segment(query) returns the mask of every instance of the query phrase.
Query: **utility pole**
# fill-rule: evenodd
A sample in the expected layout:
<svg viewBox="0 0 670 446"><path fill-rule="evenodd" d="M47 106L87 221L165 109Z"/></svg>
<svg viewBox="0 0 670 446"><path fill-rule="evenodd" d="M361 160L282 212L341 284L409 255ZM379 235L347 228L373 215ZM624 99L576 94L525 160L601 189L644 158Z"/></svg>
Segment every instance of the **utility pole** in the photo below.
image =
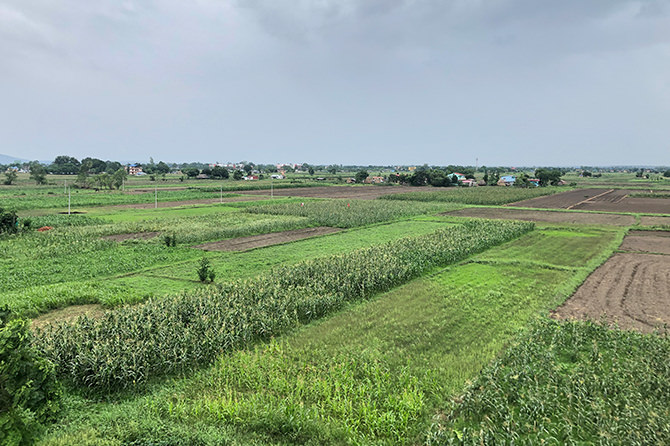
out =
<svg viewBox="0 0 670 446"><path fill-rule="evenodd" d="M157 209L157 186L155 186L155 209Z"/></svg>
<svg viewBox="0 0 670 446"><path fill-rule="evenodd" d="M64 180L64 193L67 193L67 180Z"/></svg>
<svg viewBox="0 0 670 446"><path fill-rule="evenodd" d="M223 185L221 185L220 200L221 203L223 203Z"/></svg>
<svg viewBox="0 0 670 446"><path fill-rule="evenodd" d="M72 214L71 213L71 193L69 187L68 189L68 215Z"/></svg>
<svg viewBox="0 0 670 446"><path fill-rule="evenodd" d="M271 198L273 198L273 179L271 176Z"/></svg>

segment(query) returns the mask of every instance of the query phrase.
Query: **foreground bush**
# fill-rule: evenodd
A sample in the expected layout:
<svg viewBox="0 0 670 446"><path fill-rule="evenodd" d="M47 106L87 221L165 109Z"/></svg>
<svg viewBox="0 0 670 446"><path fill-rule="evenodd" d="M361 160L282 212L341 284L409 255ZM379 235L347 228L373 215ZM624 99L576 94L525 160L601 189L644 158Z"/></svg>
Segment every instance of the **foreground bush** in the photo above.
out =
<svg viewBox="0 0 670 446"><path fill-rule="evenodd" d="M561 323L547 320L540 322L499 360L486 369L447 413L446 417L434 425L428 439L428 444L465 444L469 445L492 444L585 444L670 445L670 339L666 336L616 330L591 322L575 322Z"/></svg>
<svg viewBox="0 0 670 446"><path fill-rule="evenodd" d="M444 229L424 236L412 237L342 255L307 261L292 266L277 268L257 278L159 300L149 301L145 304L110 312L99 321L84 317L71 325L60 325L41 334L38 344L42 352L57 364L59 373L79 385L106 391L131 387L156 375L187 371L196 365L208 363L221 353L259 339L267 339L301 323L311 321L337 309L347 302L364 299L403 283L434 267L458 261L472 254L517 237L533 228L533 223L488 221L471 221L461 226Z"/></svg>
<svg viewBox="0 0 670 446"><path fill-rule="evenodd" d="M11 313L5 308L0 308L0 443L5 446L31 444L41 429L41 424L50 418L58 407L59 391L56 384L53 366L38 355L30 345L30 336L26 320L12 318Z"/></svg>

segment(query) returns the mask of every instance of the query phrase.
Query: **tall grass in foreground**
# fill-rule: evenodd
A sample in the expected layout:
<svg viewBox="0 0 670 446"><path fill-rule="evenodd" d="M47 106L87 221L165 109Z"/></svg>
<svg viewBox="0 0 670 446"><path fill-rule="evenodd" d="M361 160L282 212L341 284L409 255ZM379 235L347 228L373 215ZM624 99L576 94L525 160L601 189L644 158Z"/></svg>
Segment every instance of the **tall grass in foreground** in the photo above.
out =
<svg viewBox="0 0 670 446"><path fill-rule="evenodd" d="M310 201L302 203L286 203L247 207L244 211L257 214L285 215L307 217L318 225L345 228L349 228L398 219L434 212L453 210L457 207L447 207L443 204L427 203L406 203L382 202L371 200L330 200L326 201Z"/></svg>
<svg viewBox="0 0 670 446"><path fill-rule="evenodd" d="M453 188L437 188L430 190L425 190L396 194L390 194L379 197L379 199L395 201L445 202L478 205L501 205L566 191L566 188L547 187L531 188L503 187L477 187L469 188L455 187Z"/></svg>
<svg viewBox="0 0 670 446"><path fill-rule="evenodd" d="M347 302L365 299L416 277L433 267L453 263L472 254L517 237L533 229L533 223L474 220L459 226L416 237L411 237L341 255L307 261L292 266L277 268L252 280L237 281L214 290L208 290L150 301L145 304L109 312L103 319L95 320L84 317L71 325L62 324L38 335L37 346L56 365L59 373L81 386L108 392L137 385L156 375L185 372L198 365L209 363L222 352L238 348L256 340L269 338L297 325L316 319L341 307Z"/></svg>
<svg viewBox="0 0 670 446"><path fill-rule="evenodd" d="M506 351L502 358L483 371L462 397L455 402L444 417L435 422L428 437L429 445L454 444L476 445L485 444L589 444L670 445L670 341L667 335L649 335L609 328L592 322L558 322L545 320L538 323L514 346Z"/></svg>

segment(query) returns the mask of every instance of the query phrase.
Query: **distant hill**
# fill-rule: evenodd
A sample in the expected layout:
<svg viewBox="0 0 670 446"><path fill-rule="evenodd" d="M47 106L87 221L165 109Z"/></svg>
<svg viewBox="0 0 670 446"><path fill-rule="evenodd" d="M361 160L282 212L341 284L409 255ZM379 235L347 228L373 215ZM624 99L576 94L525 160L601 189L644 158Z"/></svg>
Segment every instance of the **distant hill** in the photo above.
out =
<svg viewBox="0 0 670 446"><path fill-rule="evenodd" d="M2 154L0 154L0 164L7 164L18 161L19 162L26 162L29 160L27 160L20 158Z"/></svg>

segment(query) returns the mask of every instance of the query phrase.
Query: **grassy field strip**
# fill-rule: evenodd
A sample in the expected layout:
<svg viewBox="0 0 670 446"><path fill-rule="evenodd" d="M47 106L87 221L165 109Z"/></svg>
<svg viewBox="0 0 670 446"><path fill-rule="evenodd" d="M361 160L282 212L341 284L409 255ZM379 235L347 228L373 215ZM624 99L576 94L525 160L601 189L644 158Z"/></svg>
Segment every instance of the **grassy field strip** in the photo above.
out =
<svg viewBox="0 0 670 446"><path fill-rule="evenodd" d="M381 224L363 228L346 230L339 233L321 236L293 242L286 245L277 245L244 252L233 252L207 253L219 277L232 279L250 277L275 265L295 263L301 260L348 252L352 250L399 239L408 235L416 235L427 234L445 226L449 222L431 222L409 220L392 223ZM161 276L176 278L193 277L197 260L191 260L166 267L152 269L150 273Z"/></svg>
<svg viewBox="0 0 670 446"><path fill-rule="evenodd" d="M169 258L169 266L150 265L143 268L138 264L129 271L118 275L103 275L90 280L66 280L60 283L29 286L0 294L0 303L7 304L20 314L31 317L49 310L75 304L98 303L108 307L137 302L153 297L204 287L192 281L197 278L195 272L199 259L206 255L210 259L220 281L252 277L276 265L294 263L306 259L347 252L351 250L383 243L401 238L410 234L421 235L449 226L450 223L402 221L394 223L375 225L367 228L346 230L340 233L244 252L207 253L187 248L173 248L166 250L155 245L138 244L139 248L146 246L174 253ZM117 249L125 252L133 247L111 244ZM108 263L107 258L101 257L104 264ZM88 269L95 265L88 263ZM52 268L54 262L48 261Z"/></svg>
<svg viewBox="0 0 670 446"><path fill-rule="evenodd" d="M364 302L275 341L222 356L214 366L201 373L156 390L153 394L117 404L99 403L90 408L87 401L74 399L69 417L72 423L43 442L50 445L87 436L108 441L132 441L133 437L158 442L177 437L186 443L275 444L413 444L423 442L434 415L496 356L528 321L553 307L569 283L582 272L540 266L540 260L552 260L546 244L560 245L568 235L549 230L541 237L534 232L475 257L475 262L454 266L431 277L416 279L369 302ZM568 231L589 243L569 254L579 268L593 267L599 258L609 256L619 234L615 231L586 232ZM505 259L512 250L523 248L537 264L476 263L477 259Z"/></svg>

